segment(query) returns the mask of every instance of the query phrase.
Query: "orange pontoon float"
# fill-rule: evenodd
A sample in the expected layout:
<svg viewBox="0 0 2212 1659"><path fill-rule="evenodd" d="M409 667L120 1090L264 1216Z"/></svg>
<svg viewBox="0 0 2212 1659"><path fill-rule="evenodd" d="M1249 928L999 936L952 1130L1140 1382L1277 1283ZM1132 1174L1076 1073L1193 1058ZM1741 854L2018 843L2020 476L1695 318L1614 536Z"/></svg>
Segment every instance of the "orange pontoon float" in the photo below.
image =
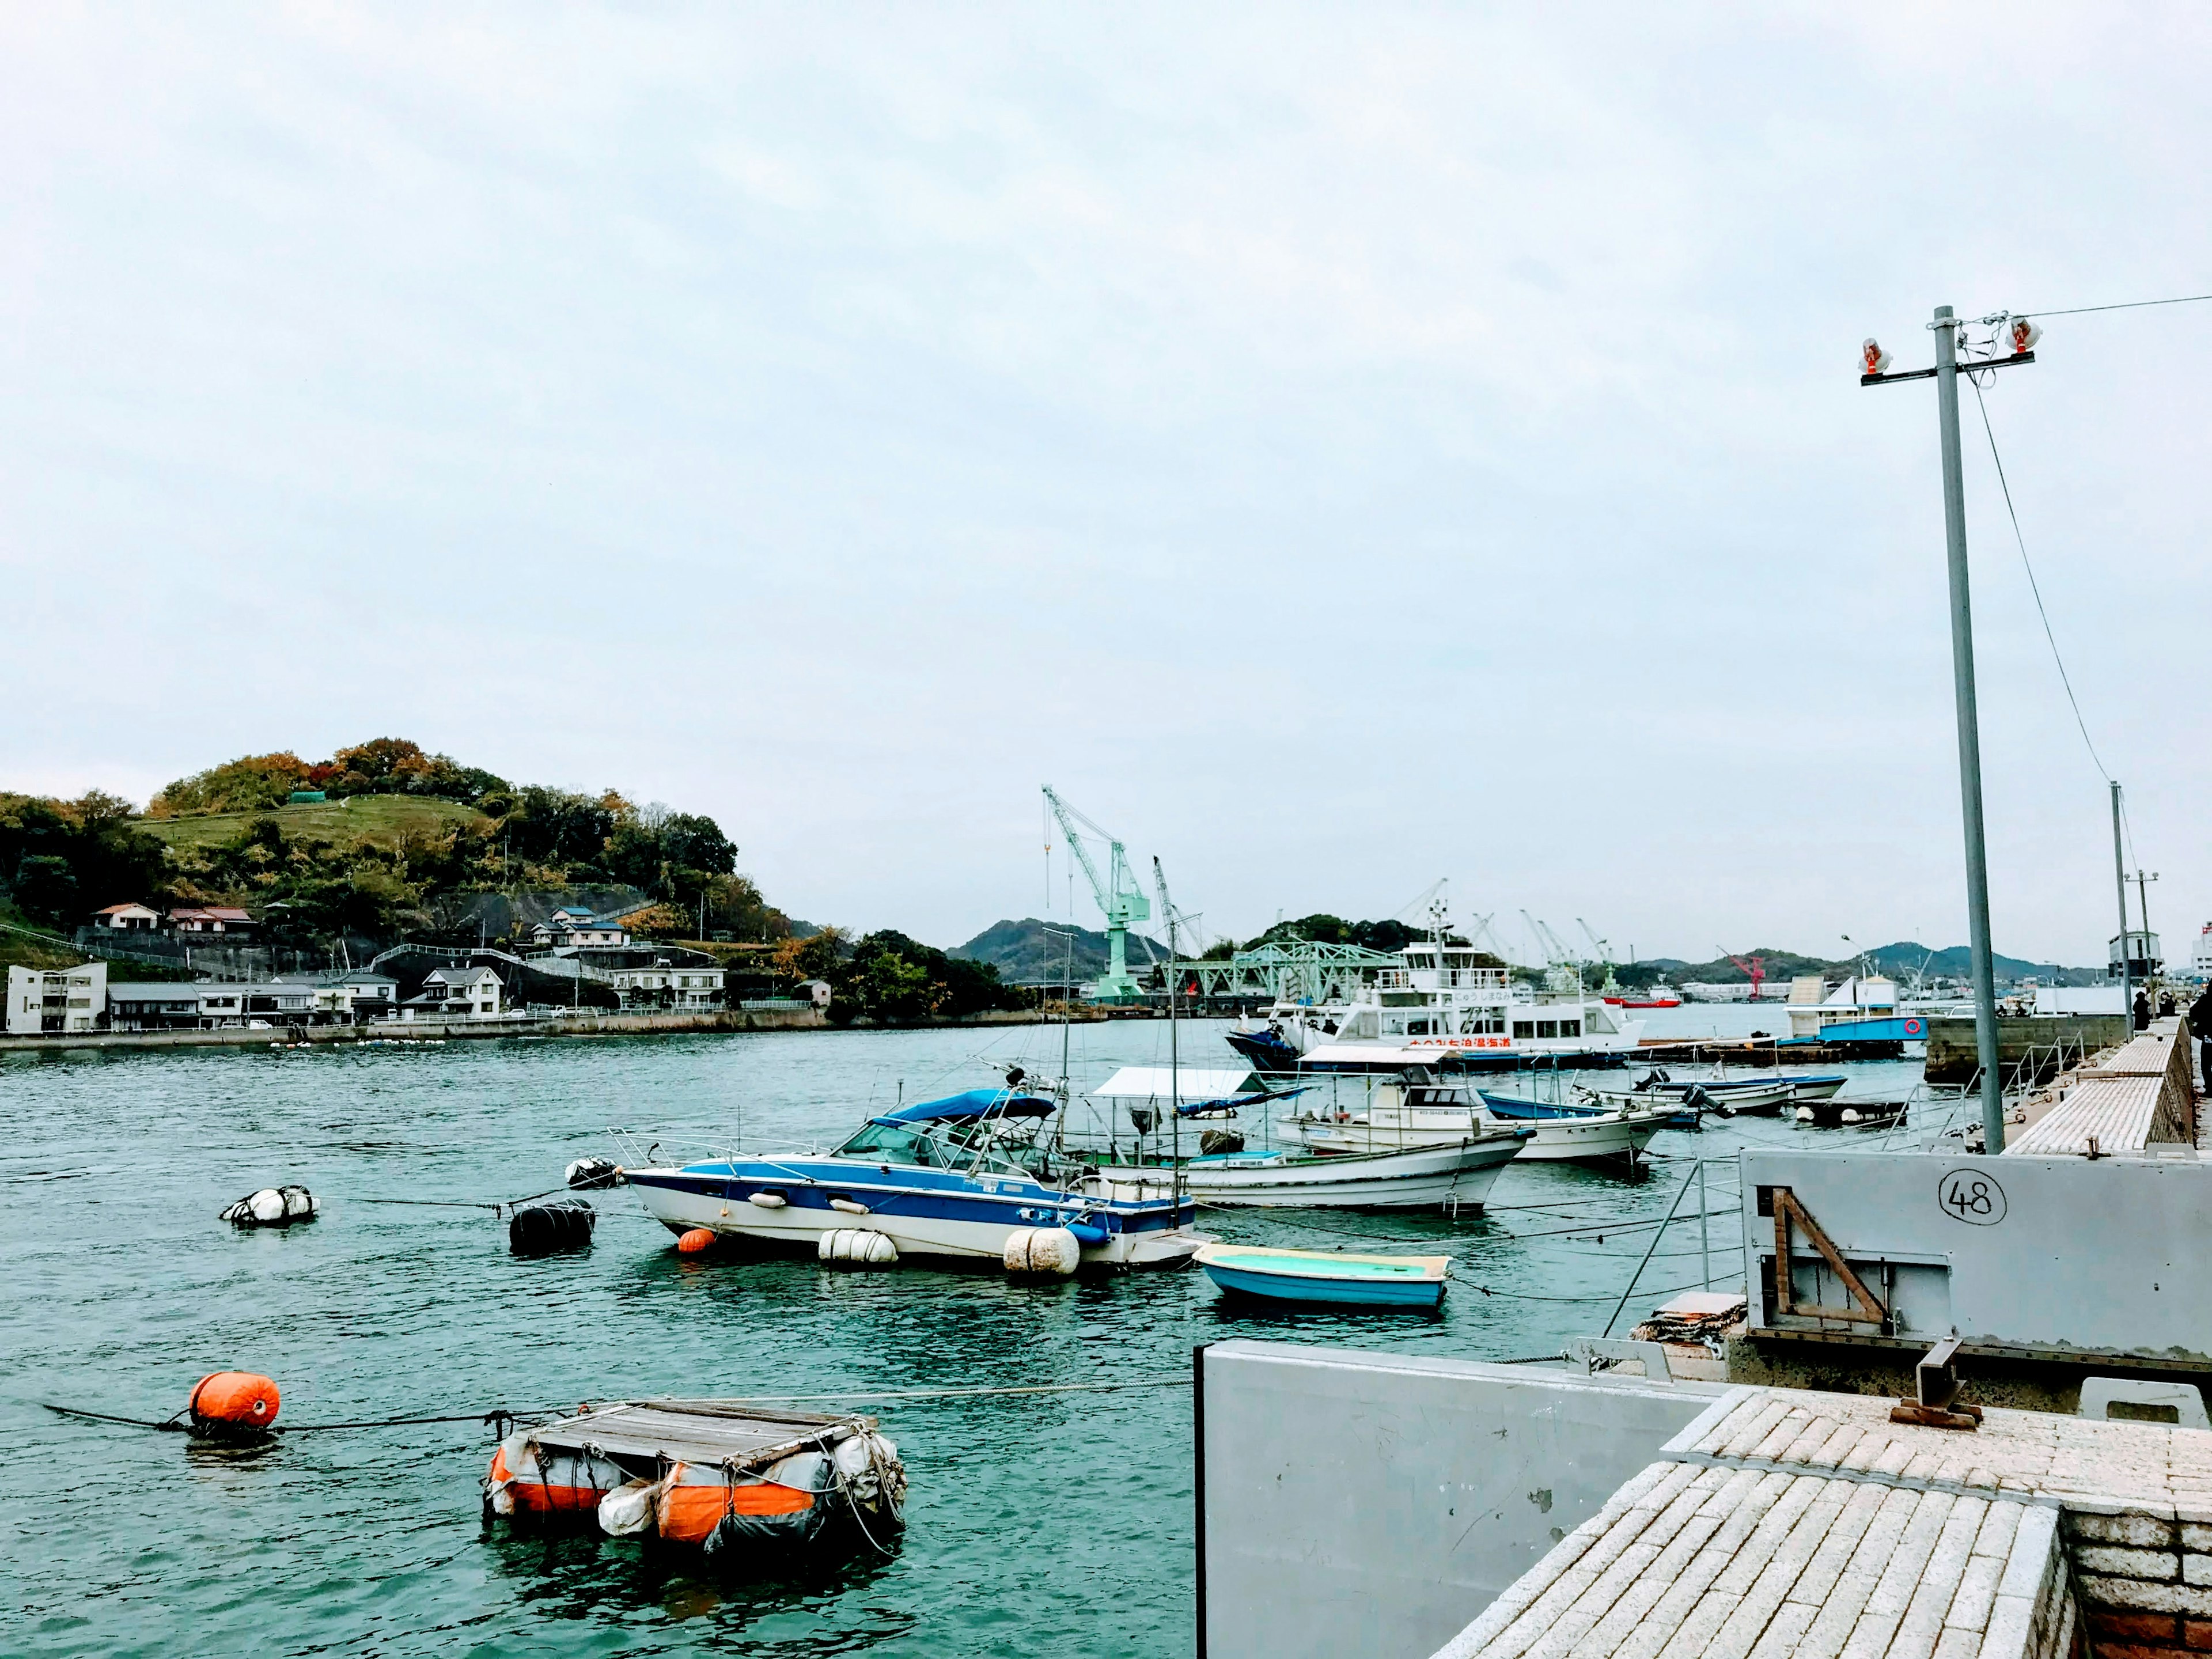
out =
<svg viewBox="0 0 2212 1659"><path fill-rule="evenodd" d="M734 1547L811 1546L848 1526L881 1549L900 1525L907 1480L896 1448L870 1416L787 1413L732 1401L664 1400L602 1404L538 1427L518 1428L503 1441L493 1457L485 1489L486 1515L520 1521L594 1522L610 1536L654 1536L717 1553Z"/></svg>

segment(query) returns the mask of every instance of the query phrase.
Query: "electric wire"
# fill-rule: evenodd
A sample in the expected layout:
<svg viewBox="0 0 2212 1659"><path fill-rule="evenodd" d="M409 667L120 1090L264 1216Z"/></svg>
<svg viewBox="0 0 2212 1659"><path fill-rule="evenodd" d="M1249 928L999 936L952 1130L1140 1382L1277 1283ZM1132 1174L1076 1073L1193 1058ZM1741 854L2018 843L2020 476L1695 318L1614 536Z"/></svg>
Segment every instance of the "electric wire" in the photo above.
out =
<svg viewBox="0 0 2212 1659"><path fill-rule="evenodd" d="M2212 294L2200 295L2185 296L2051 310L2031 310L2024 308L2010 314L2031 318L2055 317L2212 301Z"/></svg>
<svg viewBox="0 0 2212 1659"><path fill-rule="evenodd" d="M2025 543L1981 389L1969 374L1974 392L2023 566L2053 659L2087 750L2101 778L2109 783L2112 776L2100 756L2090 736L2044 604Z"/></svg>

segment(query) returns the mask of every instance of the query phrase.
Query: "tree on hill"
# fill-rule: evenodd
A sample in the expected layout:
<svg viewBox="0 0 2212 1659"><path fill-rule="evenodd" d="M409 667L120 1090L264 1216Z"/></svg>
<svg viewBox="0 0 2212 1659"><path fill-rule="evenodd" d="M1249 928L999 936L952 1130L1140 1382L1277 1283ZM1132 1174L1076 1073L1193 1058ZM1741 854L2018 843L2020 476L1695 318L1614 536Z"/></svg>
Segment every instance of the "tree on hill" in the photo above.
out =
<svg viewBox="0 0 2212 1659"><path fill-rule="evenodd" d="M832 985L831 1018L845 1022L864 1016L883 1024L909 1024L928 1018L961 1018L988 1011L1035 1006L1038 999L1034 992L1001 983L996 967L951 956L891 929L866 935L853 946L850 957L837 961L820 975ZM793 956L804 955L815 940L800 941Z"/></svg>
<svg viewBox="0 0 2212 1659"><path fill-rule="evenodd" d="M63 927L82 920L85 910L149 893L164 864L161 842L135 826L128 801L94 790L73 801L0 793L0 890L32 921Z"/></svg>

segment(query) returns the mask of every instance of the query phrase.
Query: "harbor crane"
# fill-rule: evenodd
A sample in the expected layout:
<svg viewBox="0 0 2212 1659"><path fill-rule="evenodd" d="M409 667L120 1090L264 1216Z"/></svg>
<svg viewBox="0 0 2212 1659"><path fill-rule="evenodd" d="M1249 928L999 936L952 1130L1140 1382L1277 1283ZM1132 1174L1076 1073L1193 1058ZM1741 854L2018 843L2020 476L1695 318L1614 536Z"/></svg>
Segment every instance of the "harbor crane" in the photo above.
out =
<svg viewBox="0 0 2212 1659"><path fill-rule="evenodd" d="M1091 994L1095 1001L1124 1004L1143 1001L1143 988L1127 969L1127 941L1130 923L1150 920L1150 905L1129 869L1123 843L1066 802L1047 784L1042 792L1091 888L1106 922L1109 958L1107 967ZM1109 848L1108 875L1103 878L1086 847L1078 823Z"/></svg>
<svg viewBox="0 0 2212 1659"><path fill-rule="evenodd" d="M1586 920L1577 917L1577 922L1597 953L1595 960L1598 965L1609 967L1612 963L1612 951L1608 941L1596 935Z"/></svg>
<svg viewBox="0 0 2212 1659"><path fill-rule="evenodd" d="M1755 954L1747 958L1736 957L1721 947L1720 954L1748 976L1751 986L1750 1000L1755 1003L1759 1000L1760 988L1765 977L1765 957Z"/></svg>
<svg viewBox="0 0 2212 1659"><path fill-rule="evenodd" d="M1523 908L1521 913L1538 941L1539 948L1545 953L1547 967L1560 968L1577 966L1572 956L1559 936L1539 919L1535 918Z"/></svg>

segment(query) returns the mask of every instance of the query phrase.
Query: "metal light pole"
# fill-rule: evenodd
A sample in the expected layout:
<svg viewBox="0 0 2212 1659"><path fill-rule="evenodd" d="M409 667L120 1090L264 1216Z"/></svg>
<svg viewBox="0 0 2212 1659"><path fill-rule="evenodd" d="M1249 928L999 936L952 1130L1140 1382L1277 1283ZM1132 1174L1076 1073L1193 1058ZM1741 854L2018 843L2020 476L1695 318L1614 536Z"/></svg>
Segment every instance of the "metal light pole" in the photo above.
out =
<svg viewBox="0 0 2212 1659"><path fill-rule="evenodd" d="M1939 398L1939 434L1945 511L1957 731L1972 959L1985 1153L1993 1156L2003 1151L2004 1127L1988 901L1985 847L1957 392L1959 324L1950 306L1941 306L1933 313L1937 362L1932 369L1884 373L1889 359L1871 339L1867 343L1863 386L1927 378L1936 380ZM1967 366L1976 371L2034 362L2030 347L2039 332L2022 319L2015 326L2012 355L1974 361Z"/></svg>
<svg viewBox="0 0 2212 1659"><path fill-rule="evenodd" d="M1957 388L1956 325L1950 306L1935 311L1941 452L1946 523L1958 744L1978 1061L1980 1068L1985 1153L1994 1155L2003 1151L2004 1125L1988 900L1985 847Z"/></svg>
<svg viewBox="0 0 2212 1659"><path fill-rule="evenodd" d="M2118 905L2119 929L2118 945L2122 969L2123 1017L2132 1023L2132 970L2129 944L2125 892L2126 875L2123 856L2120 783L2113 780L2111 787L2116 880Z"/></svg>

